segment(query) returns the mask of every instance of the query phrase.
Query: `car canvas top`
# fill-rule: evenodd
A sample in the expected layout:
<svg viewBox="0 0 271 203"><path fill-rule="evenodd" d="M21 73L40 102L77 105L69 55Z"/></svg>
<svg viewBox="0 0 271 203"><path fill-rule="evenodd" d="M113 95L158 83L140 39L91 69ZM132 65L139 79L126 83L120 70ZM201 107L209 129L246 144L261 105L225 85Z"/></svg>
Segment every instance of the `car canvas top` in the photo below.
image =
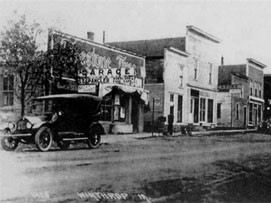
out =
<svg viewBox="0 0 271 203"><path fill-rule="evenodd" d="M97 101L102 101L102 98L92 95L88 94L54 94L56 95L51 95L43 96L35 98L35 100L39 100L52 99L59 99L64 98L69 99L84 98L88 98L93 99Z"/></svg>

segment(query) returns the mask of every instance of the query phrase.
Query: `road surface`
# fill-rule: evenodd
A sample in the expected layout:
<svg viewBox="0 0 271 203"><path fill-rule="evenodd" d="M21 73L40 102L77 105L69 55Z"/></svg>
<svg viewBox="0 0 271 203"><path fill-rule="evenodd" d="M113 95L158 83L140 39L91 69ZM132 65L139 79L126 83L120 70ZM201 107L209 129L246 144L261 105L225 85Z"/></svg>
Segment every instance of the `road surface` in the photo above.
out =
<svg viewBox="0 0 271 203"><path fill-rule="evenodd" d="M89 150L86 145L74 145L69 149L64 151L54 147L48 152L38 152L34 146L21 145L15 152L6 152L0 149L0 202L108 202L233 202L271 202L271 135L249 133L247 134L236 134L232 135L183 137L179 136L173 137L154 137L136 138L131 135L124 137L127 135L104 136L102 145L97 149Z"/></svg>

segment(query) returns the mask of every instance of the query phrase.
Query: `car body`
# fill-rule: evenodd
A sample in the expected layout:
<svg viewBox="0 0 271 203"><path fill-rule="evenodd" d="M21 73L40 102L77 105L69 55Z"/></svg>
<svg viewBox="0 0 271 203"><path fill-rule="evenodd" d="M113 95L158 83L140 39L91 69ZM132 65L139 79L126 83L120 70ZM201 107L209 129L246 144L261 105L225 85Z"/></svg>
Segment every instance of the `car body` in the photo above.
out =
<svg viewBox="0 0 271 203"><path fill-rule="evenodd" d="M104 130L102 126L99 122L100 108L101 98L87 94L77 94L65 94L51 95L39 97L33 100L32 112L33 113L20 119L16 123L10 122L8 123L8 127L3 130L1 137L1 144L3 148L8 151L12 151L16 149L19 142L30 144L35 144L40 151L48 151L54 140L61 149L67 149L72 141L79 141L86 142L90 148L95 148L99 147L101 140L101 135L104 134Z"/></svg>

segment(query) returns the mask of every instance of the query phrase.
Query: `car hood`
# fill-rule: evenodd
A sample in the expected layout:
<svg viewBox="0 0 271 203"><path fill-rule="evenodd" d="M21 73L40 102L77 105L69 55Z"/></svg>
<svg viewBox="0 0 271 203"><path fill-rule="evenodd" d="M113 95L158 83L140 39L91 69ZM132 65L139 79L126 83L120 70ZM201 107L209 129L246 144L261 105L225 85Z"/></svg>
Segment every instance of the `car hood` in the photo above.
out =
<svg viewBox="0 0 271 203"><path fill-rule="evenodd" d="M46 116L26 116L25 118L33 124L44 123L46 121L48 121L48 117Z"/></svg>

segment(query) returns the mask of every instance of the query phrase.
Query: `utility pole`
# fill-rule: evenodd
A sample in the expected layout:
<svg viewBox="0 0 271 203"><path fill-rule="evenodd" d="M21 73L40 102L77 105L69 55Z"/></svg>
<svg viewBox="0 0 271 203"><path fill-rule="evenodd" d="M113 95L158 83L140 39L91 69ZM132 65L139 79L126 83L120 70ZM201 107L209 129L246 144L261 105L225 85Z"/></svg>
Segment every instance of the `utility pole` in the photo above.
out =
<svg viewBox="0 0 271 203"><path fill-rule="evenodd" d="M154 129L154 112L155 102L155 98L153 98L153 102L152 115L152 135L153 137Z"/></svg>

